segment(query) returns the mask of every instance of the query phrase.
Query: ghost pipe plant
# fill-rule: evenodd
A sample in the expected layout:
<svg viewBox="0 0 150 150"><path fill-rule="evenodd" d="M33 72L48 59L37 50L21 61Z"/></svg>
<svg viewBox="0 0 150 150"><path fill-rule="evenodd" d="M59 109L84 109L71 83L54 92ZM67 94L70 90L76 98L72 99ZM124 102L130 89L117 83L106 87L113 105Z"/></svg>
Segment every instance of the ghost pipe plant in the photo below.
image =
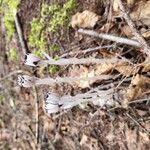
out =
<svg viewBox="0 0 150 150"><path fill-rule="evenodd" d="M45 108L48 114L59 112L59 111L71 108L85 102L91 102L95 105L98 105L100 107L108 106L112 106L115 105L116 101L115 103L113 96L114 98L114 90L112 89L108 90L104 90L92 92L90 94L90 92L82 94L78 94L74 96L67 95L63 96L59 96L58 94L50 92L47 93L45 100Z"/></svg>
<svg viewBox="0 0 150 150"><path fill-rule="evenodd" d="M33 54L30 53L25 55L25 59L24 63L27 65L35 67L38 66L46 64L53 65L60 65L60 66L64 65L68 65L75 64L73 65L82 64L95 64L108 63L125 62L125 60L119 59L115 57L110 59L104 59L88 58L80 58L82 59L74 58L67 58L69 59L62 58L58 60L55 60L50 57L48 57L48 60L42 60Z"/></svg>
<svg viewBox="0 0 150 150"><path fill-rule="evenodd" d="M89 80L95 80L93 81L98 80L110 79L113 77L110 75L103 75L91 77L82 78L80 77L58 77L54 79L49 77L47 78L40 79L40 78L30 76L26 75L19 75L18 78L18 84L23 87L31 87L35 85L35 86L42 85L51 85L55 83L59 84L60 83L70 83L82 80L86 81Z"/></svg>

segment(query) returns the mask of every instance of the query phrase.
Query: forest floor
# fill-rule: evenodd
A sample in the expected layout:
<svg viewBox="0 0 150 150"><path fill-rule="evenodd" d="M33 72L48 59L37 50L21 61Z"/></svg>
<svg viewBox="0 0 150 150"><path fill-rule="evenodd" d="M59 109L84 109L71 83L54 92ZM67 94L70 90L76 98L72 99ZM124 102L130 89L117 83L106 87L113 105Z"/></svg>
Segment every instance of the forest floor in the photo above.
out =
<svg viewBox="0 0 150 150"><path fill-rule="evenodd" d="M146 46L150 44L150 1L146 0L130 0L124 1L126 12L130 15L133 22L140 35L146 43L139 47L128 45L81 34L77 32L78 28L90 29L99 33L101 32L131 39L135 39L140 43L141 41L133 30L130 24L122 14L117 0L112 1L94 0L76 0L76 6L73 4L64 7L66 0L21 0L17 8L17 13L26 46L24 52L20 42L14 21L14 31L8 31L11 27L7 24L5 20L8 4L0 0L0 95L0 149L5 150L28 150L32 149L51 150L128 150L150 150L150 49L146 51ZM94 88L98 88L105 90L113 89L117 93L118 91L123 93L119 100L119 106L103 107L96 106L92 103L88 103L52 114L48 114L45 108L45 94L50 91L59 93L61 96L66 95L75 95L85 93ZM29 52L34 53L43 59L42 50L43 50L52 57L56 59L65 58L88 58L109 59L115 56L126 61L126 63L117 62L117 64L107 63L97 65L71 65L58 67L54 65L42 66L36 68L27 66L23 64L25 52ZM94 80L93 82L83 81L76 82L73 84L58 84L34 87L28 88L20 87L17 82L17 74L26 74L42 78L49 76L53 78L60 77L91 77L91 75L113 75L112 79L104 80ZM80 17L75 22L71 21L72 16L78 12L82 12L86 10L93 13L91 16L87 14L88 19L80 21ZM108 45L108 48L102 48L87 52L83 52L92 48ZM66 11L61 21L59 15ZM98 16L98 20L94 21L92 17ZM35 35L39 31L40 37ZM95 25L90 26L91 22ZM8 3L13 1L7 0ZM42 20L45 22L38 23ZM48 6L52 6L47 9Z"/></svg>

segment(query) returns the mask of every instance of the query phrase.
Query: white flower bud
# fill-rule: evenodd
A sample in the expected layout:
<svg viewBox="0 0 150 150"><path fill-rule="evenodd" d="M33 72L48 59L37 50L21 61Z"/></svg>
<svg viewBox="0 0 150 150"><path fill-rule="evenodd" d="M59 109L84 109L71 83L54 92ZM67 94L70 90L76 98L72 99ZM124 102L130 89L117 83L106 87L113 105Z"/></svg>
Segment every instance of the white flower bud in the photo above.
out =
<svg viewBox="0 0 150 150"><path fill-rule="evenodd" d="M26 54L25 57L24 64L35 67L39 65L38 64L40 61L40 59L36 56L34 54L28 53L30 54Z"/></svg>
<svg viewBox="0 0 150 150"><path fill-rule="evenodd" d="M27 75L19 75L18 78L18 84L23 87L32 87L35 83L36 78L35 77L31 77Z"/></svg>
<svg viewBox="0 0 150 150"><path fill-rule="evenodd" d="M60 111L61 110L68 109L73 107L79 104L81 102L75 101L77 100L72 100L73 97L69 96L67 96L59 97L59 95L55 93L48 92L46 96L46 107L45 107L48 113L55 113Z"/></svg>
<svg viewBox="0 0 150 150"><path fill-rule="evenodd" d="M46 96L46 104L45 108L47 112L48 114L49 112L49 114L58 112L60 109L59 101L60 99L59 95L55 93L48 92Z"/></svg>
<svg viewBox="0 0 150 150"><path fill-rule="evenodd" d="M49 92L48 92L46 96L46 102L49 103L58 104L60 99L59 95L55 93Z"/></svg>

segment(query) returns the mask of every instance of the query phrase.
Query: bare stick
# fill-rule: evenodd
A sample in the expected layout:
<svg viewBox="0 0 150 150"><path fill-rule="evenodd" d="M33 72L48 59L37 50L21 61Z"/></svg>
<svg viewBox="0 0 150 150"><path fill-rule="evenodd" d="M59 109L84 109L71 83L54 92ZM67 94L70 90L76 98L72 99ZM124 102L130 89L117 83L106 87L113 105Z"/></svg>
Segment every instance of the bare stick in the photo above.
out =
<svg viewBox="0 0 150 150"><path fill-rule="evenodd" d="M138 30L137 30L135 25L128 14L127 14L124 6L122 2L122 0L118 0L118 3L121 10L124 18L128 24L131 30L135 36L136 38L137 36L137 39L141 46L143 47L144 51L142 51L150 57L150 48L143 37L141 35Z"/></svg>
<svg viewBox="0 0 150 150"><path fill-rule="evenodd" d="M127 113L125 113L128 118L129 118L136 124L140 127L141 127L142 130L146 133L148 134L146 135L150 135L150 132L145 128L137 121L129 114Z"/></svg>
<svg viewBox="0 0 150 150"><path fill-rule="evenodd" d="M23 72L22 70L17 70L15 71L14 71L8 74L2 78L0 78L0 82L12 76Z"/></svg>
<svg viewBox="0 0 150 150"><path fill-rule="evenodd" d="M30 53L29 52L25 43L25 41L23 37L23 35L19 21L19 19L17 13L14 13L14 17L16 29L18 34L19 39L22 49L24 56L26 53Z"/></svg>
<svg viewBox="0 0 150 150"><path fill-rule="evenodd" d="M36 144L40 143L39 142L39 101L36 87L34 85L34 89L35 103L35 130Z"/></svg>
<svg viewBox="0 0 150 150"><path fill-rule="evenodd" d="M64 53L66 54L61 55L61 58L65 57L69 55L79 54L84 53L84 54L90 52L94 52L101 49L110 48L114 47L114 43L113 45L100 46L89 48L87 49L74 52Z"/></svg>
<svg viewBox="0 0 150 150"><path fill-rule="evenodd" d="M113 41L117 43L120 43L129 45L139 47L141 47L141 45L137 40L133 40L126 38L124 38L108 34L100 33L98 33L92 30L80 29L79 28L78 32L84 34L99 38L108 40Z"/></svg>
<svg viewBox="0 0 150 150"><path fill-rule="evenodd" d="M150 99L137 99L139 100L135 100L128 103L129 104L136 103L140 103L144 101L150 101Z"/></svg>

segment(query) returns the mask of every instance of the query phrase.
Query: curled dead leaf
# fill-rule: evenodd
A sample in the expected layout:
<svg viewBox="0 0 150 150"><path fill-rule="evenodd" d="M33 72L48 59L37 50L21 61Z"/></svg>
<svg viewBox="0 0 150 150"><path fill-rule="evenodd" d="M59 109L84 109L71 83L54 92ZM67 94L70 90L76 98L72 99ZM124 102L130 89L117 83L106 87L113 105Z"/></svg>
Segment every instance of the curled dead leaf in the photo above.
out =
<svg viewBox="0 0 150 150"><path fill-rule="evenodd" d="M79 67L74 67L73 71L70 71L70 76L73 77L82 77L80 78L94 77L95 76L94 71L95 70L91 70L91 72L87 67L81 66ZM75 85L77 85L78 87L85 88L89 87L93 82L94 84L94 80L79 80L81 81L77 81L76 80Z"/></svg>
<svg viewBox="0 0 150 150"><path fill-rule="evenodd" d="M148 1L146 2L142 1L138 3L137 7L130 15L133 20L141 20L144 24L149 25L150 25L150 1Z"/></svg>
<svg viewBox="0 0 150 150"><path fill-rule="evenodd" d="M148 57L141 65L143 68L143 70L141 71L145 72L149 72L150 70L150 61Z"/></svg>
<svg viewBox="0 0 150 150"><path fill-rule="evenodd" d="M116 12L120 11L119 10L119 0L114 0L113 3L113 10Z"/></svg>
<svg viewBox="0 0 150 150"><path fill-rule="evenodd" d="M127 5L130 7L132 7L135 2L135 0L127 0Z"/></svg>
<svg viewBox="0 0 150 150"><path fill-rule="evenodd" d="M130 102L138 98L139 97L141 97L147 89L146 90L146 86L147 82L149 85L150 81L150 78L139 74L138 74L134 77L133 78L130 85L129 86L126 93L126 97L122 104L123 107L127 107L129 102Z"/></svg>
<svg viewBox="0 0 150 150"><path fill-rule="evenodd" d="M127 25L126 25L122 27L122 32L128 37L132 37L133 35L133 34L129 26Z"/></svg>
<svg viewBox="0 0 150 150"><path fill-rule="evenodd" d="M97 66L96 65L95 72L96 75L107 74L110 72L112 72L110 71L114 68L114 64L110 63L105 63L101 64Z"/></svg>
<svg viewBox="0 0 150 150"><path fill-rule="evenodd" d="M81 13L79 13L79 12L72 16L71 24L73 28L77 27L86 28L93 28L97 22L100 18L101 17L96 14L90 11L86 10Z"/></svg>
<svg viewBox="0 0 150 150"><path fill-rule="evenodd" d="M128 76L132 75L134 72L133 66L128 64L129 63L119 63L121 64L117 64L115 67L116 70L123 75Z"/></svg>
<svg viewBox="0 0 150 150"><path fill-rule="evenodd" d="M142 33L142 35L146 40L150 40L150 31L145 31L147 32Z"/></svg>
<svg viewBox="0 0 150 150"><path fill-rule="evenodd" d="M99 149L98 142L98 140L94 138L90 137L90 139L87 135L83 134L81 139L80 144L82 148L83 149L92 150Z"/></svg>

